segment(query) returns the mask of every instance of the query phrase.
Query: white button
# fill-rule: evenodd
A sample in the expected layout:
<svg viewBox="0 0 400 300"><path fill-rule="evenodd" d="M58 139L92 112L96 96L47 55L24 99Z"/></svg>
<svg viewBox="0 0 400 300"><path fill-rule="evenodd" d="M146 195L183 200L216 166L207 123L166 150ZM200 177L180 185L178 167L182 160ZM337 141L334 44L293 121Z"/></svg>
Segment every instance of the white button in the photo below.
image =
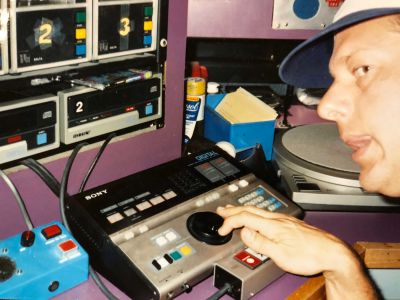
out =
<svg viewBox="0 0 400 300"><path fill-rule="evenodd" d="M153 205L156 205L164 201L164 198L160 197L162 196L158 196L156 197L155 197L149 200Z"/></svg>
<svg viewBox="0 0 400 300"><path fill-rule="evenodd" d="M249 182L247 180L243 179L238 182L238 183L241 188L245 187L249 185Z"/></svg>
<svg viewBox="0 0 400 300"><path fill-rule="evenodd" d="M157 260L157 261L161 267L162 268L164 268L169 265L168 261L164 258L162 257L158 259Z"/></svg>
<svg viewBox="0 0 400 300"><path fill-rule="evenodd" d="M134 233L132 231L128 231L130 232L126 232L124 235L124 238L127 240L132 239L134 237Z"/></svg>
<svg viewBox="0 0 400 300"><path fill-rule="evenodd" d="M209 203L213 201L213 199L211 195L209 195L205 196L205 199L204 199L206 203Z"/></svg>
<svg viewBox="0 0 400 300"><path fill-rule="evenodd" d="M168 241L167 240L164 236L159 236L159 237L155 239L157 240L155 240L158 245L158 246L162 246L166 244L167 244Z"/></svg>
<svg viewBox="0 0 400 300"><path fill-rule="evenodd" d="M237 201L241 204L242 204L247 201L245 197L240 197Z"/></svg>
<svg viewBox="0 0 400 300"><path fill-rule="evenodd" d="M148 226L144 225L143 225L137 229L140 231L138 232L143 233L149 230Z"/></svg>
<svg viewBox="0 0 400 300"><path fill-rule="evenodd" d="M171 191L167 192L161 195L166 199L167 200L168 200L172 198L177 196L177 195L174 191Z"/></svg>
<svg viewBox="0 0 400 300"><path fill-rule="evenodd" d="M231 192L234 192L238 190L240 188L235 184L231 184L228 186L228 190Z"/></svg>
<svg viewBox="0 0 400 300"><path fill-rule="evenodd" d="M136 210L132 209L134 208L130 208L126 210L125 209L124 214L129 217L130 216L136 213Z"/></svg>
<svg viewBox="0 0 400 300"><path fill-rule="evenodd" d="M145 201L145 202L140 203L137 205L135 206L141 211L142 211L151 207L152 206L149 202Z"/></svg>
<svg viewBox="0 0 400 300"><path fill-rule="evenodd" d="M211 195L211 197L214 199L212 200L216 200L220 198L220 194L217 192L213 192Z"/></svg>
<svg viewBox="0 0 400 300"><path fill-rule="evenodd" d="M177 238L177 236L175 232L171 231L167 232L169 233L166 233L165 237L169 240L167 241L171 241L169 242L176 240Z"/></svg>
<svg viewBox="0 0 400 300"><path fill-rule="evenodd" d="M200 199L196 201L196 206L199 207L203 206L205 203L206 202L202 199Z"/></svg>
<svg viewBox="0 0 400 300"><path fill-rule="evenodd" d="M110 223L114 223L124 218L123 217L120 213L116 213L114 214L107 217L107 218Z"/></svg>

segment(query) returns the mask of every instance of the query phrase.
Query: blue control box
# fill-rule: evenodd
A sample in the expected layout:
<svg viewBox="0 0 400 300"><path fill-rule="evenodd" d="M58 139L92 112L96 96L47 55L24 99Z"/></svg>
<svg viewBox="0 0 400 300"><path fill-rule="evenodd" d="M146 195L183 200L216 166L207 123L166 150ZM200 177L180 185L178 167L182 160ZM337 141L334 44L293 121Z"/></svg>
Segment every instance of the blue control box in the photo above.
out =
<svg viewBox="0 0 400 300"><path fill-rule="evenodd" d="M54 222L34 228L32 231L27 231L4 240L0 241L0 299L47 299L55 296L87 280L88 278L88 255L62 224L58 222Z"/></svg>

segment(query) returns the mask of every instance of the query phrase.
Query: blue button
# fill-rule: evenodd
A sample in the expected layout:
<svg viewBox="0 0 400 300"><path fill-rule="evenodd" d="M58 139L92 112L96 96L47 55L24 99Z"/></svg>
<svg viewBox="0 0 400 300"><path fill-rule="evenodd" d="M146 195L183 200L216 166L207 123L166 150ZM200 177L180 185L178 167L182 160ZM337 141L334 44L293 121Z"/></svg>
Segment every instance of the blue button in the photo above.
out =
<svg viewBox="0 0 400 300"><path fill-rule="evenodd" d="M147 45L151 45L152 41L152 36L150 35L144 35L143 44L147 46Z"/></svg>
<svg viewBox="0 0 400 300"><path fill-rule="evenodd" d="M173 251L175 252L170 253L170 256L176 261L182 258L182 255L177 251Z"/></svg>
<svg viewBox="0 0 400 300"><path fill-rule="evenodd" d="M37 145L39 145L46 144L47 142L47 133L45 132L40 132L42 133L38 133L36 137Z"/></svg>
<svg viewBox="0 0 400 300"><path fill-rule="evenodd" d="M145 114L148 115L153 114L153 105L151 104L147 104L145 108Z"/></svg>
<svg viewBox="0 0 400 300"><path fill-rule="evenodd" d="M76 54L77 56L81 56L86 54L86 45L84 44L80 45L76 45Z"/></svg>

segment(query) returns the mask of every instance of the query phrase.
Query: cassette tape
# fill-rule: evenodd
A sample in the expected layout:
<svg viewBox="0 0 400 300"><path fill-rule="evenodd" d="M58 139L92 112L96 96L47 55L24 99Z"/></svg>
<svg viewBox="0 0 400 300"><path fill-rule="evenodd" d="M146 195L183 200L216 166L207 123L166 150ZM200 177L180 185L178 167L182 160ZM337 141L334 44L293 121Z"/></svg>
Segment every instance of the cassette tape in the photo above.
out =
<svg viewBox="0 0 400 300"><path fill-rule="evenodd" d="M10 0L10 58L11 62L10 73L16 73L85 62L91 59L91 46L92 14L91 1L87 0L81 0L77 1L71 0Z"/></svg>
<svg viewBox="0 0 400 300"><path fill-rule="evenodd" d="M124 55L149 52L156 50L157 46L159 5L158 0L127 0L129 1L111 0L106 1L98 0L93 0L93 15L94 20L93 37L93 59L99 59Z"/></svg>

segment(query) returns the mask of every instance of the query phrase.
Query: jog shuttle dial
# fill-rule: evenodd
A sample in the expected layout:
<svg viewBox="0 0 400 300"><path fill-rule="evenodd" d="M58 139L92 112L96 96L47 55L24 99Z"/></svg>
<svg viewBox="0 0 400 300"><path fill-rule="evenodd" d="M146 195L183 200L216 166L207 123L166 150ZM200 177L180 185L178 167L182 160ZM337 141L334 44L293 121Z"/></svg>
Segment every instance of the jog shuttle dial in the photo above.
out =
<svg viewBox="0 0 400 300"><path fill-rule="evenodd" d="M222 217L217 214L213 212L196 212L189 217L187 221L187 227L192 236L198 240L206 243L212 245L221 245L226 243L230 241L232 237L232 233L225 236L219 235L218 230L222 225L224 221Z"/></svg>

